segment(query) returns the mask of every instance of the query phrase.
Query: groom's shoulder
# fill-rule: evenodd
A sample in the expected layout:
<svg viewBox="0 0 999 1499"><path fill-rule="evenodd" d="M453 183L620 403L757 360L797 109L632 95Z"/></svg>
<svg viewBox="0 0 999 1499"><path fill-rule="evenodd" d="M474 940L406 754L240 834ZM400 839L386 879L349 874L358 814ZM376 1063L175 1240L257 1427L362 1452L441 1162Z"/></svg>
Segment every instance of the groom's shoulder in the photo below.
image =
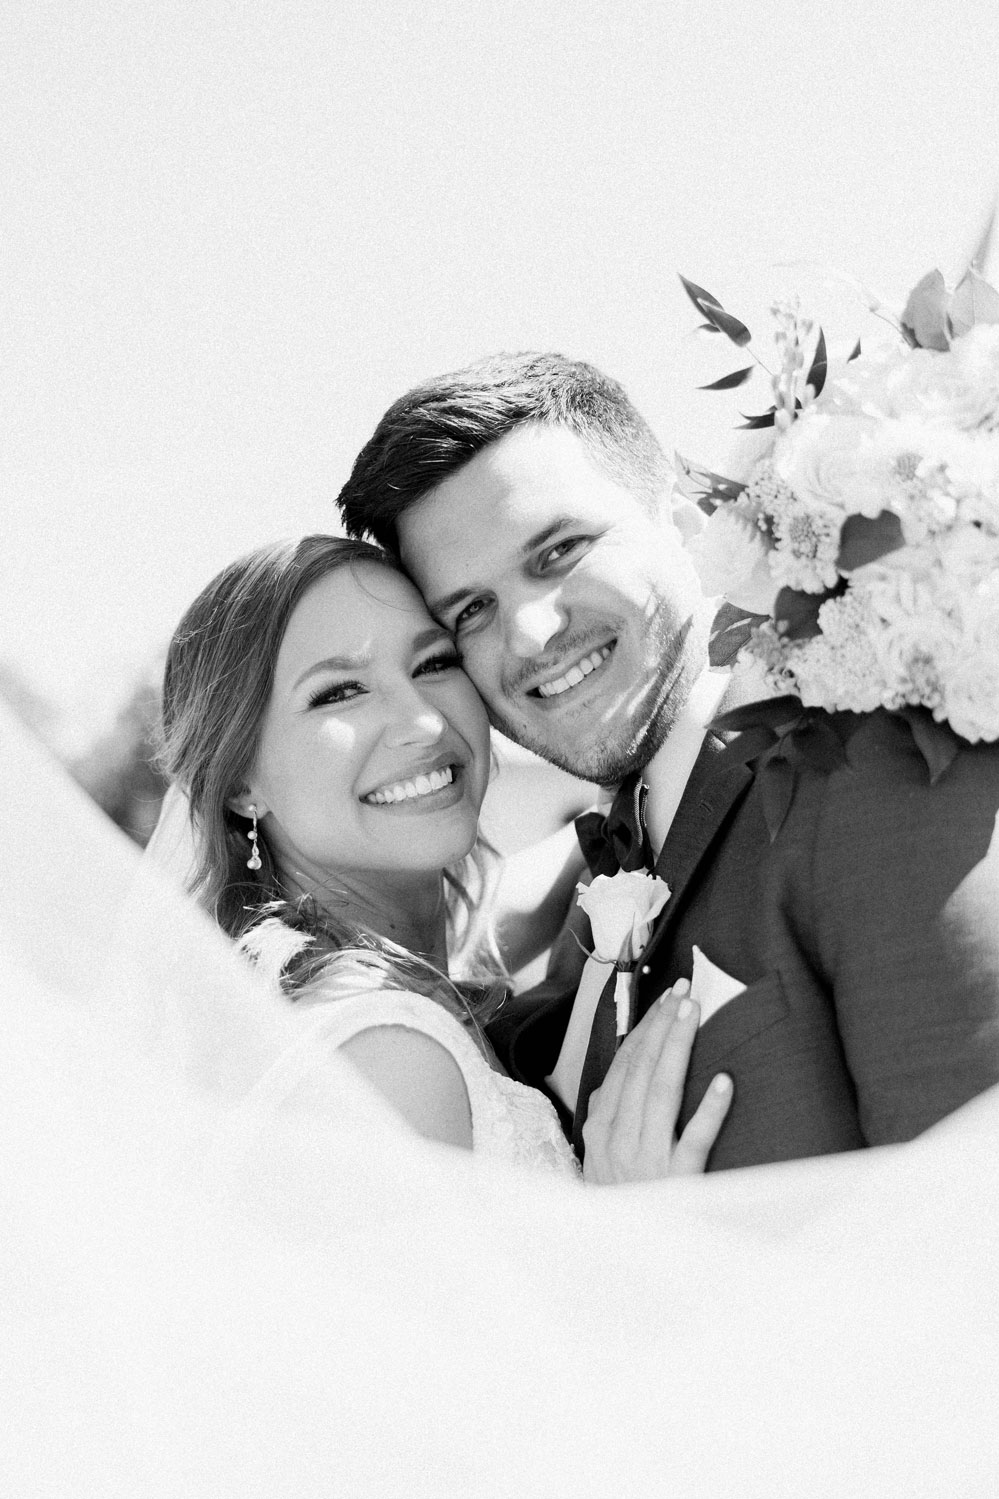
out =
<svg viewBox="0 0 999 1499"><path fill-rule="evenodd" d="M908 863L914 871L932 860L969 859L971 864L987 857L991 865L999 860L999 744L970 744L955 737L935 754L928 740L921 741L905 717L879 710L866 716L845 742L842 755L831 767L803 772L808 782L796 789L788 820L790 838L796 829L821 845L828 859L839 848L857 870L898 868Z"/></svg>

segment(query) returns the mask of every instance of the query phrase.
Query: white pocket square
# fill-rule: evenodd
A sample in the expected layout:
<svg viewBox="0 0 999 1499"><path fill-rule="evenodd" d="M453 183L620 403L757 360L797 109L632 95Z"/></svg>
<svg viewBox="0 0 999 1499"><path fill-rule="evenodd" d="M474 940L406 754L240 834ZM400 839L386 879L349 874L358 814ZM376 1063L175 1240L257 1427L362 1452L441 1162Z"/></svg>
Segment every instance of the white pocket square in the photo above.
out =
<svg viewBox="0 0 999 1499"><path fill-rule="evenodd" d="M732 977L706 957L698 947L694 945L693 950L693 969L691 985L691 997L700 1007L699 1025L703 1025L709 1018L744 990L747 985Z"/></svg>

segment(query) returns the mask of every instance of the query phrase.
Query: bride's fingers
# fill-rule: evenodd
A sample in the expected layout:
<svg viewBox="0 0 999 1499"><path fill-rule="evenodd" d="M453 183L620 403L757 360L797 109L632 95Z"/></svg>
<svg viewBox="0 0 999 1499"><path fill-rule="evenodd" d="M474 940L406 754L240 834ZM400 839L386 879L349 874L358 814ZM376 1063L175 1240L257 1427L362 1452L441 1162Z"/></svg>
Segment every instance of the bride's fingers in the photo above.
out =
<svg viewBox="0 0 999 1499"><path fill-rule="evenodd" d="M587 1180L600 1183L634 1179L632 1167L639 1150L641 1135L641 1111L636 1106L636 1095L645 1096L648 1074L660 1052L664 1033L672 1019L669 1001L665 1007L655 1005L622 1043L601 1086L591 1094L582 1133L585 1148L584 1171ZM649 1057L650 1042L655 1051ZM668 1135L668 1146L672 1144L672 1135Z"/></svg>
<svg viewBox="0 0 999 1499"><path fill-rule="evenodd" d="M697 1034L700 1013L697 1005L685 994L679 1002L673 1022L664 1036L659 1056L649 1078L642 1113L641 1126L643 1137L651 1148L664 1139L672 1140L682 1100L692 1047Z"/></svg>
<svg viewBox="0 0 999 1499"><path fill-rule="evenodd" d="M629 1055L624 1071L613 1124L615 1149L621 1156L632 1156L640 1150L643 1140L648 1138L646 1126L650 1097L656 1097L655 1078L677 1016L677 1001L671 998L661 1005L654 1005L643 1021L639 1043ZM672 1131L665 1138L672 1141Z"/></svg>
<svg viewBox="0 0 999 1499"><path fill-rule="evenodd" d="M666 1035L676 1015L678 1001L677 990L682 994L689 985L688 981L683 980L672 990L667 990L658 1004L654 1004L621 1043L601 1086L601 1111L607 1120L615 1119L622 1125L640 1116L651 1073L658 1061Z"/></svg>
<svg viewBox="0 0 999 1499"><path fill-rule="evenodd" d="M684 1130L674 1150L671 1169L673 1174L695 1174L704 1171L709 1155L730 1107L733 1095L733 1081L727 1074L718 1074L713 1080L697 1109Z"/></svg>

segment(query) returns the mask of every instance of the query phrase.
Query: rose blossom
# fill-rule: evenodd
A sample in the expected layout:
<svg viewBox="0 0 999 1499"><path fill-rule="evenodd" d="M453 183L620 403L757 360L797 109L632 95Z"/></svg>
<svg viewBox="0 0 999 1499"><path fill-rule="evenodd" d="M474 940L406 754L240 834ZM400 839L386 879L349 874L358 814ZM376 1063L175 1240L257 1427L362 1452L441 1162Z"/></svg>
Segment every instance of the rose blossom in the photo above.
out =
<svg viewBox="0 0 999 1499"><path fill-rule="evenodd" d="M871 417L826 414L814 406L805 411L786 433L781 435L775 444L773 459L775 471L802 503L836 508L844 512L876 516L882 508L886 478L886 459L871 444L878 425Z"/></svg>
<svg viewBox="0 0 999 1499"><path fill-rule="evenodd" d="M769 548L752 511L735 502L718 507L710 517L704 530L689 542L687 548L707 596L723 595L732 604L754 613L769 614L776 598L777 588L768 561Z"/></svg>
<svg viewBox="0 0 999 1499"><path fill-rule="evenodd" d="M577 884L577 901L590 920L594 946L593 955L599 962L633 964L648 941L653 923L669 898L670 890L666 882L643 871L618 871L614 876L598 875L587 885Z"/></svg>

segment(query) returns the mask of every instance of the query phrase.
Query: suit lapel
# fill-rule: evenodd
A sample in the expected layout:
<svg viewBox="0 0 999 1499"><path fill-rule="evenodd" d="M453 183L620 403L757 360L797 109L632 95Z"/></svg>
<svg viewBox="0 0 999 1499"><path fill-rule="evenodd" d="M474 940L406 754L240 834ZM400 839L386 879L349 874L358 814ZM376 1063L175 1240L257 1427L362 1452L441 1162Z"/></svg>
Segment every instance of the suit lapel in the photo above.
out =
<svg viewBox="0 0 999 1499"><path fill-rule="evenodd" d="M745 793L753 779L753 771L743 763L716 771L714 761L725 745L716 735L709 733L700 752L657 862L655 872L669 884L671 893L643 955L646 964L677 918L685 892L728 814Z"/></svg>
<svg viewBox="0 0 999 1499"><path fill-rule="evenodd" d="M642 963L647 963L654 948L663 941L678 910L680 900L729 812L746 790L754 777L743 763L715 772L715 760L725 743L710 733L701 748L656 867L656 873L670 884L671 895L642 956ZM579 1086L577 1107L573 1122L573 1145L581 1154L583 1125L587 1114L590 1093L601 1083L618 1048L612 978L606 987L597 1008ZM634 995L640 974L637 968L631 984Z"/></svg>

